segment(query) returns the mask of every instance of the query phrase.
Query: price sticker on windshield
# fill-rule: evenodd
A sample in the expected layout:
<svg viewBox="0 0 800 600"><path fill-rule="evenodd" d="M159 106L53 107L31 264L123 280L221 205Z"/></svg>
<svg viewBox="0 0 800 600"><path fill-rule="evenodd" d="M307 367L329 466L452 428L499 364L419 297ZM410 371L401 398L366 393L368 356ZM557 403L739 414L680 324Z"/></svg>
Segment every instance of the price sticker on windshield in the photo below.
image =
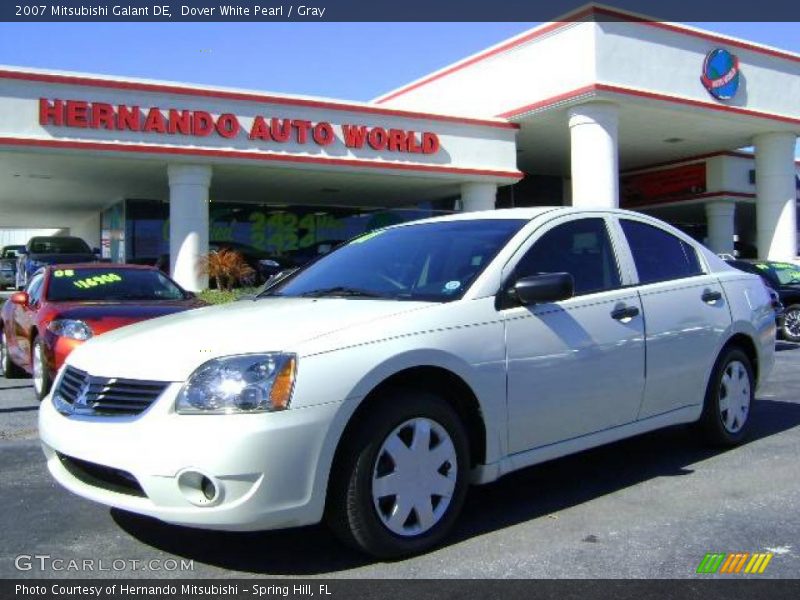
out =
<svg viewBox="0 0 800 600"><path fill-rule="evenodd" d="M122 281L122 277L115 273L109 273L85 278L79 280L73 281L73 285L82 289L87 289L106 284Z"/></svg>
<svg viewBox="0 0 800 600"><path fill-rule="evenodd" d="M65 277L73 277L74 275L74 270L70 269L60 270L61 269L54 271L53 275L58 278Z"/></svg>

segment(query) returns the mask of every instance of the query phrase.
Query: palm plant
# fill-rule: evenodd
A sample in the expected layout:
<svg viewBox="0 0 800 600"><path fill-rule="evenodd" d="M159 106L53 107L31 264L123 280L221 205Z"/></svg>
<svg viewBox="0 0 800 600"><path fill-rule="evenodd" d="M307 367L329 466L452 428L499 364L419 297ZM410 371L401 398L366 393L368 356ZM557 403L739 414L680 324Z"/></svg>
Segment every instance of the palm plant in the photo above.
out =
<svg viewBox="0 0 800 600"><path fill-rule="evenodd" d="M228 249L221 249L210 253L200 259L199 266L200 273L205 274L215 281L217 289L229 291L238 284L254 275L254 271L239 253Z"/></svg>

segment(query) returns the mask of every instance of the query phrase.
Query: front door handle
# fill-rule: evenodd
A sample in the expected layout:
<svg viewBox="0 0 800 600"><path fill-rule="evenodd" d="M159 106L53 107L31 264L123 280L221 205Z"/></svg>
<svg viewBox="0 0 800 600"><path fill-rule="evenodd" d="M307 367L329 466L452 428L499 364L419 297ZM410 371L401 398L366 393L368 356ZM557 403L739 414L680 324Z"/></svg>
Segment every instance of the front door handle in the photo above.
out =
<svg viewBox="0 0 800 600"><path fill-rule="evenodd" d="M722 298L722 294L718 291L714 291L707 289L703 293L701 297L703 301L709 304L713 304Z"/></svg>
<svg viewBox="0 0 800 600"><path fill-rule="evenodd" d="M611 313L611 317L616 320L621 321L627 321L638 315L640 311L637 307L633 306L629 306L622 304L624 305L618 305Z"/></svg>

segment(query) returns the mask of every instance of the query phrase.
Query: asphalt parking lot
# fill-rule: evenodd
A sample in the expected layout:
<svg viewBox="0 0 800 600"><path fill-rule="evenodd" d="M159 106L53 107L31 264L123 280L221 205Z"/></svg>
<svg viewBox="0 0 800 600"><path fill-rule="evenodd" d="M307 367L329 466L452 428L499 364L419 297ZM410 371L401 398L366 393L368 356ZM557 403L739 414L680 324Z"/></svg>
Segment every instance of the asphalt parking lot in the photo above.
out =
<svg viewBox="0 0 800 600"><path fill-rule="evenodd" d="M37 404L28 380L0 380L0 531L0 577L223 577L280 576L378 578L663 578L718 577L694 574L699 563L707 552L774 552L774 556L763 577L798 577L800 569L800 347L781 343L775 371L762 389L754 409L753 434L748 444L726 452L705 448L696 441L690 428L680 427L658 432L512 474L495 484L473 489L455 535L442 547L428 555L392 563L374 562L339 545L323 526L254 534L233 534L184 529L114 510L78 498L56 486L48 475L36 436ZM101 572L42 569L36 563L24 574L14 567L18 555L43 555L64 560L102 559L109 570ZM193 561L191 572L170 569L169 559ZM160 571L142 570L142 562L160 559Z"/></svg>

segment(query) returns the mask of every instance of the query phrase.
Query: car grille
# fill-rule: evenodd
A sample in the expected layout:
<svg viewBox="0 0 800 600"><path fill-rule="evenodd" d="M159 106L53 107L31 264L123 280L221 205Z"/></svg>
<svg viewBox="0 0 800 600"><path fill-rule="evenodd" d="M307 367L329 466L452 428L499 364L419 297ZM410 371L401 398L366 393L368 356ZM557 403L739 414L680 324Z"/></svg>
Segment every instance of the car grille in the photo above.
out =
<svg viewBox="0 0 800 600"><path fill-rule="evenodd" d="M71 412L77 414L120 416L138 415L148 408L163 392L169 384L168 382L148 381L99 377L92 376L84 371L68 366L65 370L54 395L59 396L58 403L69 407Z"/></svg>
<svg viewBox="0 0 800 600"><path fill-rule="evenodd" d="M123 494L140 497L147 497L138 481L132 474L126 471L93 463L57 453L58 458L66 470L77 479L88 485Z"/></svg>

